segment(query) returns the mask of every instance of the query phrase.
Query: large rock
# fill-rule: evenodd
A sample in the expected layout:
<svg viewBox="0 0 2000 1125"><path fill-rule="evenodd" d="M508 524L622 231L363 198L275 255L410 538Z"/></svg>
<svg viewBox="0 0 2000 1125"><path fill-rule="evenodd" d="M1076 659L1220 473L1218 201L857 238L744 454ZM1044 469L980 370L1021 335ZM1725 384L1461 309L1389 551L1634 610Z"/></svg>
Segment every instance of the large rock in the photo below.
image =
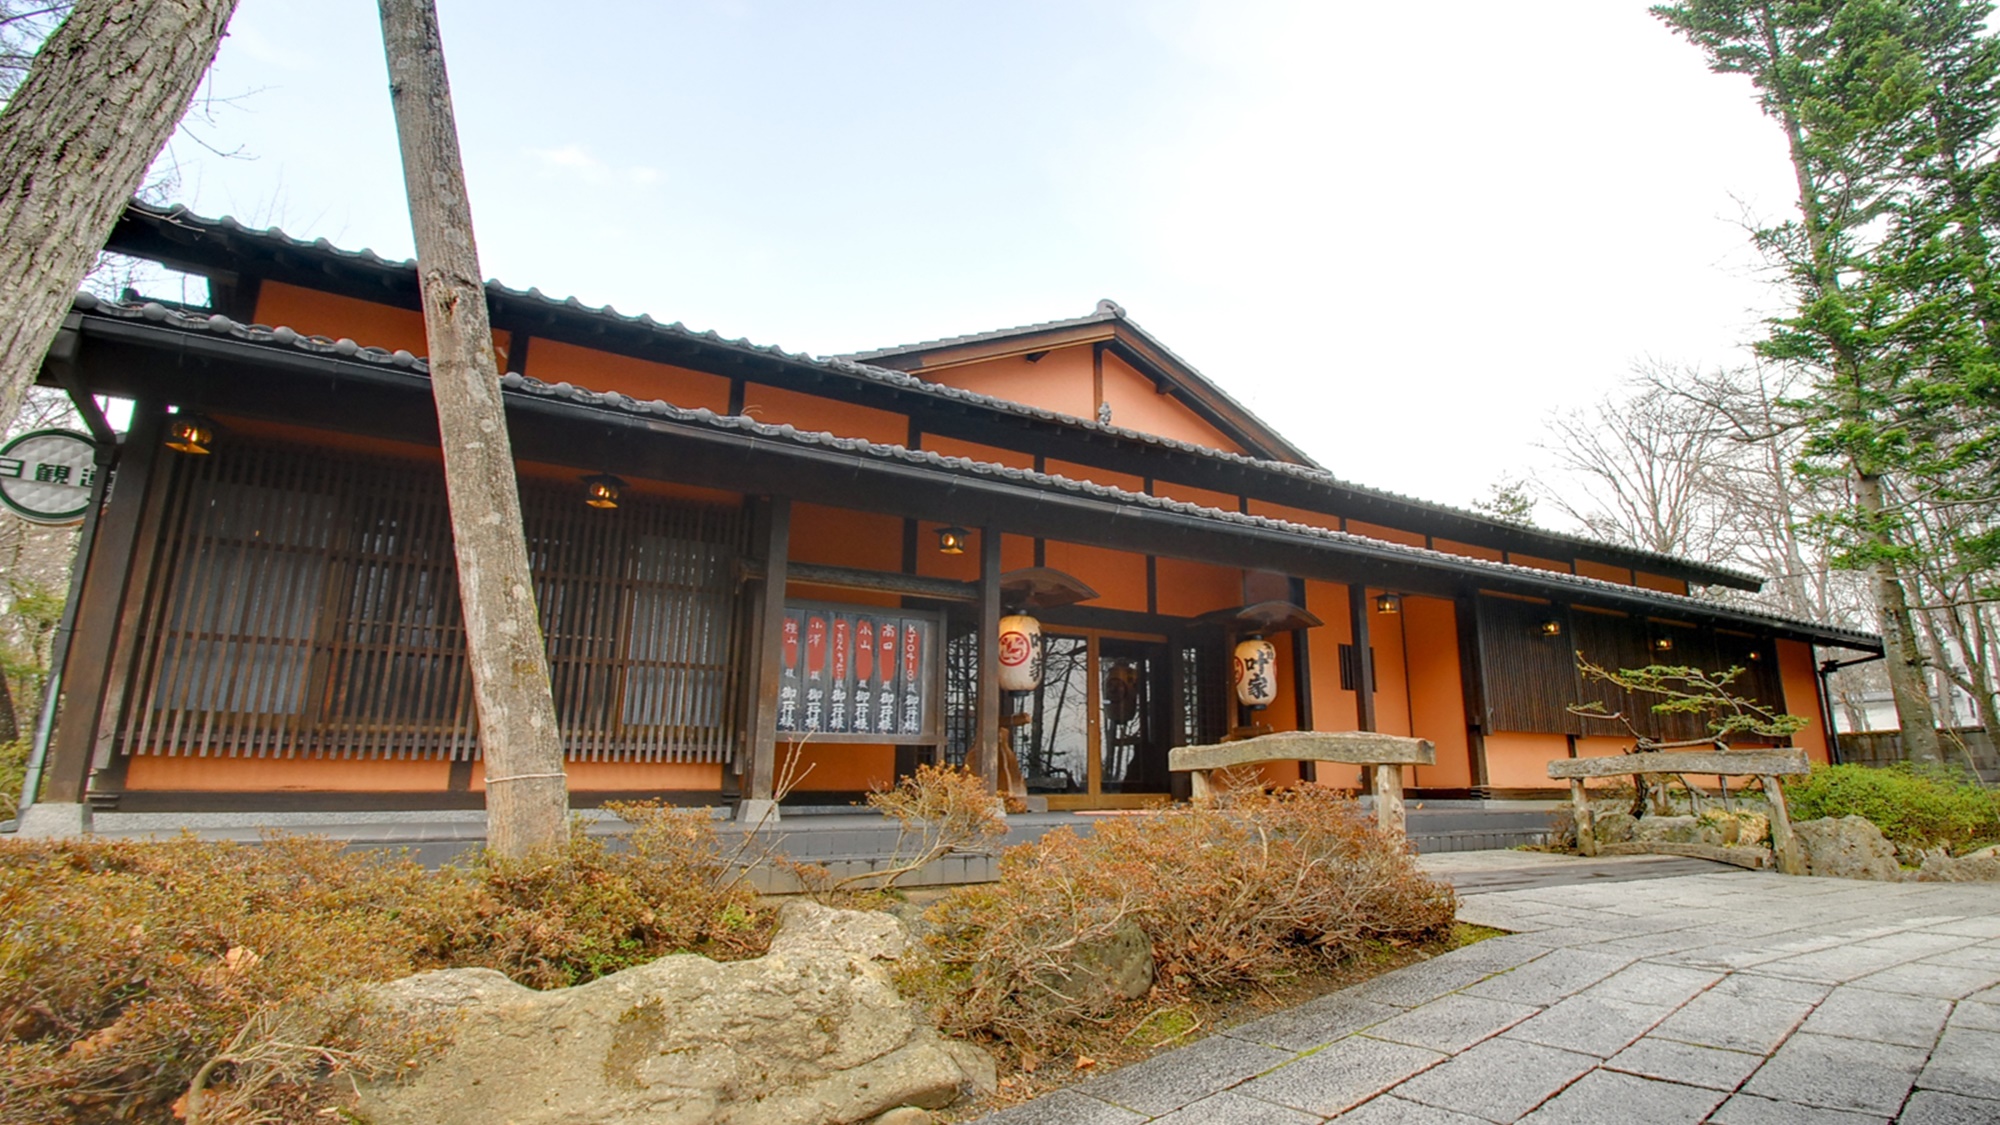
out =
<svg viewBox="0 0 2000 1125"><path fill-rule="evenodd" d="M1922 882L2000 882L2000 855L1976 853L1954 859L1942 851L1925 854L1917 877Z"/></svg>
<svg viewBox="0 0 2000 1125"><path fill-rule="evenodd" d="M721 964L696 955L673 955L572 988L536 993L491 970L461 969L422 974L383 986L379 993L391 1010L455 1020L452 1043L407 1082L366 1089L361 1106L366 1120L383 1125L835 1125L867 1121L901 1106L938 1107L994 1082L993 1061L975 1048L943 1039L898 993L885 966L905 948L902 927L888 915L835 910L804 901L784 906L770 953L756 960Z"/></svg>
<svg viewBox="0 0 2000 1125"><path fill-rule="evenodd" d="M1903 877L1894 848L1873 823L1860 816L1851 815L1841 818L1824 818L1799 822L1794 830L1809 875L1897 882Z"/></svg>
<svg viewBox="0 0 2000 1125"><path fill-rule="evenodd" d="M1635 821L1633 837L1638 842L1696 843L1698 839L1700 830L1696 818L1692 816L1661 816L1649 815Z"/></svg>
<svg viewBox="0 0 2000 1125"><path fill-rule="evenodd" d="M1593 823L1593 831L1598 844L1620 843L1630 841L1634 836L1636 821L1627 810L1622 808L1617 811L1606 812L1595 815Z"/></svg>
<svg viewBox="0 0 2000 1125"><path fill-rule="evenodd" d="M1127 917L1102 939L1078 943L1060 963L1037 978L1042 987L1082 1001L1083 1007L1093 1011L1122 1000L1136 999L1147 994L1154 984L1156 968L1150 940L1135 920Z"/></svg>

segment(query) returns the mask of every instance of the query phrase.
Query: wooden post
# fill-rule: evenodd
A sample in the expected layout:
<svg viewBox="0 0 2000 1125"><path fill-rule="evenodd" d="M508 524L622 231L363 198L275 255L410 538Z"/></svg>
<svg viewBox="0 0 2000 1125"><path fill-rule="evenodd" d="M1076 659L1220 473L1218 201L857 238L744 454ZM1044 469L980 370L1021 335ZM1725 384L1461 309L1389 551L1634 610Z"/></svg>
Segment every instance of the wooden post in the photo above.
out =
<svg viewBox="0 0 2000 1125"><path fill-rule="evenodd" d="M1770 826L1774 856L1779 870L1783 874L1801 876L1806 874L1804 859L1800 853L1792 828L1780 781L1776 776L1761 776L1771 810Z"/></svg>
<svg viewBox="0 0 2000 1125"><path fill-rule="evenodd" d="M1190 800L1198 802L1209 800L1214 796L1214 789L1210 781L1208 770L1192 770L1190 774Z"/></svg>
<svg viewBox="0 0 2000 1125"><path fill-rule="evenodd" d="M1385 831L1401 836L1406 835L1406 820L1403 793L1403 766L1396 763L1379 763L1373 766L1374 780L1374 798L1378 825Z"/></svg>
<svg viewBox="0 0 2000 1125"><path fill-rule="evenodd" d="M980 529L980 605L977 701L975 712L975 772L984 780L989 791L998 791L1000 776L1001 695L998 672L998 643L1001 612L1001 531L990 525Z"/></svg>
<svg viewBox="0 0 2000 1125"><path fill-rule="evenodd" d="M1365 584L1349 584L1350 632L1350 644L1354 655L1355 667L1353 679L1356 686L1358 729L1371 732L1377 730L1374 675L1368 601Z"/></svg>
<svg viewBox="0 0 2000 1125"><path fill-rule="evenodd" d="M516 474L435 7L431 0L379 0L392 103L418 260L418 278L445 475L469 665L485 772L488 847L512 858L562 846L570 832L564 755L527 550Z"/></svg>
<svg viewBox="0 0 2000 1125"><path fill-rule="evenodd" d="M1579 852L1586 857L1598 855L1598 847L1594 827L1594 815L1591 808L1585 782L1579 778L1572 778L1569 782Z"/></svg>
<svg viewBox="0 0 2000 1125"><path fill-rule="evenodd" d="M121 448L116 472L89 559L77 559L74 566L88 566L71 642L64 664L62 705L46 773L44 805L79 805L85 800L97 738L96 723L103 709L130 572L151 476L158 462L164 410L156 400L136 406L132 428Z"/></svg>
<svg viewBox="0 0 2000 1125"><path fill-rule="evenodd" d="M755 664L748 772L744 783L745 817L761 821L774 813L778 703L782 672L784 609L789 546L790 502L786 496L772 497L759 506L756 531L765 568L755 607L758 635L754 640Z"/></svg>

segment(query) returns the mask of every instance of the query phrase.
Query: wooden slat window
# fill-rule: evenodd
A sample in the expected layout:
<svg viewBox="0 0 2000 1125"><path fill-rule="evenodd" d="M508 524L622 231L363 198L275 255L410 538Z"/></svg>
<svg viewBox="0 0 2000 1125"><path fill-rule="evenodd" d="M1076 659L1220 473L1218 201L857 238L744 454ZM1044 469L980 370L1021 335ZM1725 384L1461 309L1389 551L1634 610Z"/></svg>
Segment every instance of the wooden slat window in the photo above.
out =
<svg viewBox="0 0 2000 1125"><path fill-rule="evenodd" d="M208 457L179 459L168 500L155 583L142 616L121 742L127 753L186 755L476 758L477 735L442 475L434 465L235 445ZM628 498L615 512L587 508L579 490L531 483L522 488L524 519L566 754L575 760L723 762L732 746L739 612L734 569L745 531L739 510Z"/></svg>

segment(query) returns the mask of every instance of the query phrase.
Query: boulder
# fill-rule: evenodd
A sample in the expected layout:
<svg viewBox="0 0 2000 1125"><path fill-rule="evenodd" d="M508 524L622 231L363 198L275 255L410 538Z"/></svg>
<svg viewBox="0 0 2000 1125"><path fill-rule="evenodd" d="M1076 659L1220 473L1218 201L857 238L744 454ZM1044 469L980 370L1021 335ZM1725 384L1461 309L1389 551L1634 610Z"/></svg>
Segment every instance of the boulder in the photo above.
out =
<svg viewBox="0 0 2000 1125"><path fill-rule="evenodd" d="M1803 821L1795 825L1795 832L1808 875L1889 881L1898 881L1903 877L1894 848L1873 823L1859 816L1851 816Z"/></svg>
<svg viewBox="0 0 2000 1125"><path fill-rule="evenodd" d="M975 1048L944 1039L897 993L887 965L906 944L901 926L888 915L836 910L804 901L786 904L769 954L754 960L721 964L696 955L673 955L572 988L536 993L491 970L463 969L425 973L380 987L377 994L390 1011L447 1019L451 1042L408 1080L363 1089L363 1118L378 1125L640 1125L843 1125L869 1121L904 1107L942 1107L969 1090L992 1087L993 1061Z"/></svg>
<svg viewBox="0 0 2000 1125"><path fill-rule="evenodd" d="M1084 1000L1086 1007L1093 1009L1116 1000L1137 999L1151 990L1155 977L1155 964L1150 940L1136 921L1128 917L1120 921L1106 938L1078 944L1060 965L1037 978L1041 985L1063 995Z"/></svg>
<svg viewBox="0 0 2000 1125"><path fill-rule="evenodd" d="M1633 838L1640 842L1698 843L1700 832L1698 821L1692 816L1649 816L1638 818L1634 826Z"/></svg>
<svg viewBox="0 0 2000 1125"><path fill-rule="evenodd" d="M1926 854L1917 876L1919 882L2000 882L2000 855L1974 853L1954 859L1941 850Z"/></svg>
<svg viewBox="0 0 2000 1125"><path fill-rule="evenodd" d="M1633 839L1636 822L1629 812L1622 810L1597 814L1594 818L1593 829L1598 844L1620 843Z"/></svg>

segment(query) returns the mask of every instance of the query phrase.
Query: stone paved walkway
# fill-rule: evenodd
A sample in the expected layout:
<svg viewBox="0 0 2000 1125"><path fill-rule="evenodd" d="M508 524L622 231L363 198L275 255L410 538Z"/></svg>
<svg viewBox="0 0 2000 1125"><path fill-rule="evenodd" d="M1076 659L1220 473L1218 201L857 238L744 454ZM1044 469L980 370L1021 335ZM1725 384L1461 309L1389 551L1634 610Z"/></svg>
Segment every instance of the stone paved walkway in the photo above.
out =
<svg viewBox="0 0 2000 1125"><path fill-rule="evenodd" d="M2000 1123L2000 887L1975 884L1886 884L1779 876L1714 866L1694 874L1599 859L1592 876L1567 857L1470 852L1426 861L1462 886L1461 919L1512 931L982 1119L986 1125L1292 1125L1337 1119L1346 1125L1476 1125L1513 1122L1642 1125L1712 1122L1718 1125Z"/></svg>

